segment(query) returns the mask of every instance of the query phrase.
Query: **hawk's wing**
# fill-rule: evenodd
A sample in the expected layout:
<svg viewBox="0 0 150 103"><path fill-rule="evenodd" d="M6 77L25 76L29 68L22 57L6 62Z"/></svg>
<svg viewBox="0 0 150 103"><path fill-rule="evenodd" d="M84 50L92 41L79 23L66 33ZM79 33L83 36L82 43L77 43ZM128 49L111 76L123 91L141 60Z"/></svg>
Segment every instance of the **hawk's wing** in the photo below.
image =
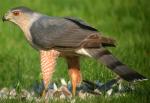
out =
<svg viewBox="0 0 150 103"><path fill-rule="evenodd" d="M83 20L72 17L64 17L64 18L73 22L79 26L84 29L87 29L93 31L98 31L98 30L94 28L85 22Z"/></svg>
<svg viewBox="0 0 150 103"><path fill-rule="evenodd" d="M102 41L106 43L104 44L109 44L114 45L114 41L111 41L113 40L108 38L102 39L99 35L98 31L92 27L88 25L82 21L76 19L68 18L63 18L53 17L43 16L33 23L30 29L31 35L32 35L33 43L39 47L44 49L55 48L77 48L83 46L83 47L98 48L102 43Z"/></svg>

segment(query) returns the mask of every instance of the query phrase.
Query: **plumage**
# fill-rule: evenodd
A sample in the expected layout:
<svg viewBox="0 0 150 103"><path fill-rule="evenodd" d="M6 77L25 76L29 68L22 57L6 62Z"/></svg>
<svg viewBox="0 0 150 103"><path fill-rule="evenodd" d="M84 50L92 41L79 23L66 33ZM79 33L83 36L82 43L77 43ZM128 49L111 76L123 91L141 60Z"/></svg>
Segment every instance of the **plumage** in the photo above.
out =
<svg viewBox="0 0 150 103"><path fill-rule="evenodd" d="M97 59L99 61L100 61L110 69L122 78L130 82L138 80L146 80L147 78L135 71L131 69L120 61L114 56L113 56L111 52L106 49L107 46L115 46L115 40L107 37L102 36L102 35L99 31L88 24L81 20L70 17L52 17L48 16L32 11L32 10L25 7L19 7L11 9L9 13L3 17L3 21L7 20L13 22L19 26L23 31L27 39L32 46L38 50L44 52L41 52L41 57L46 58L42 60L41 61L41 65L45 88L48 84L48 76L52 77L52 73L54 69L55 65L54 60L55 62L60 53L60 55L66 58L71 79L72 83L72 89L73 95L75 95L76 87L80 82L82 78L80 70L80 67L79 62L80 56L86 56ZM51 67L50 64L54 64ZM50 50L54 50L52 51L50 53ZM21 15L18 14L23 14Z"/></svg>
<svg viewBox="0 0 150 103"><path fill-rule="evenodd" d="M20 10L22 11L20 12L29 13L33 13L33 11L29 8L22 6L14 8L13 8L9 11Z"/></svg>
<svg viewBox="0 0 150 103"><path fill-rule="evenodd" d="M41 48L45 49L58 48L56 49L63 48L69 48L76 49L82 47L89 48L98 48L102 46L103 44L108 46L111 45L116 45L114 44L114 40L113 39L101 37L99 32L95 29L84 23L80 21L76 21L75 19L64 18L58 17L53 17L43 16L33 23L30 29L31 34L33 39L33 43L40 47ZM95 38L91 38L94 37L95 35ZM81 27L82 24L82 29ZM113 42L109 42L112 41L113 41ZM85 45L82 45L83 44Z"/></svg>
<svg viewBox="0 0 150 103"><path fill-rule="evenodd" d="M85 49L85 52L86 50L89 54L90 55L94 58L106 65L107 67L118 75L123 79L127 81L132 82L144 80L146 80L146 77L145 77L137 72L131 69L126 65L124 64L120 61L114 56L113 56L111 52L104 48L99 48L101 49Z"/></svg>
<svg viewBox="0 0 150 103"><path fill-rule="evenodd" d="M79 26L84 29L87 29L93 31L99 31L88 24L83 21L83 20L71 17L64 17L64 18L73 22Z"/></svg>

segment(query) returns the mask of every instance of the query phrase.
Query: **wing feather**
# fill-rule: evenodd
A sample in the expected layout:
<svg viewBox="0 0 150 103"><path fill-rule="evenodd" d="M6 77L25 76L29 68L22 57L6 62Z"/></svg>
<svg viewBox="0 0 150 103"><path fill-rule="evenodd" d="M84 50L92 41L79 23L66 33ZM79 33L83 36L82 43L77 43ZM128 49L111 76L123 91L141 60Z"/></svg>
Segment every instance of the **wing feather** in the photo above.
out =
<svg viewBox="0 0 150 103"><path fill-rule="evenodd" d="M45 49L49 49L58 47L65 48L73 48L75 49L81 47L81 46L85 40L87 41L83 44L88 43L88 45L92 45L90 46L94 48L100 47L100 46L102 42L100 40L99 32L95 29L82 21L70 18L66 18L52 17L45 16L40 18L32 24L30 30L32 37L34 45L35 44L40 48ZM94 39L92 39L88 38L92 35L96 35L98 37ZM106 42L106 40L105 39L105 44L111 44L110 42ZM97 42L92 42L90 41L95 41Z"/></svg>

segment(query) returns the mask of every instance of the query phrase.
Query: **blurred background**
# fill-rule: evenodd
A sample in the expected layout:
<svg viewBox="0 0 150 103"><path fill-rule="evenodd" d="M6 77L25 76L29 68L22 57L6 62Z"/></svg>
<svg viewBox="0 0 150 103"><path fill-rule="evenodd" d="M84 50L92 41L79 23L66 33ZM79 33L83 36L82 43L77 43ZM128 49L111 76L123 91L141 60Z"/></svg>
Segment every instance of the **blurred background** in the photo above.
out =
<svg viewBox="0 0 150 103"><path fill-rule="evenodd" d="M150 10L150 0L0 0L0 15L1 17L11 8L19 6L25 6L30 8L36 11L46 14L50 16L71 16L76 17L85 21L91 25L96 28L106 36L116 39L117 43L117 48L109 48L113 54L130 67L149 78L150 72ZM0 88L5 87L15 87L18 83L24 88L31 89L35 81L40 81L41 78L40 71L39 53L31 47L28 44L24 36L22 31L15 25L9 22L4 23L0 20ZM81 70L83 74L83 79L94 80L99 80L104 82L116 76L103 65L99 64L95 60L87 58L81 58ZM134 101L140 103L141 101L146 102L149 100L148 96L150 92L150 85L149 80L141 83L137 83L137 92L132 94L132 93L123 98L119 99L122 103L128 98L130 98L130 102ZM66 78L64 79L69 80L67 73L67 66L64 59L60 58L55 72L53 77L53 81L57 81L61 78ZM108 101L102 98L103 102L107 102ZM114 98L110 99L116 102ZM96 100L99 101L98 97Z"/></svg>

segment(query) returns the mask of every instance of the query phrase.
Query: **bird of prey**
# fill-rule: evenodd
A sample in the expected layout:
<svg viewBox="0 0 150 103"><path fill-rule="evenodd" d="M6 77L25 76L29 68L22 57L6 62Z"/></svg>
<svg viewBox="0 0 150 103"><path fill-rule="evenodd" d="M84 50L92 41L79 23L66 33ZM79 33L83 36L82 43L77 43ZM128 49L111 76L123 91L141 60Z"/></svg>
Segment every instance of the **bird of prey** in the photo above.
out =
<svg viewBox="0 0 150 103"><path fill-rule="evenodd" d="M126 65L121 62L114 56L112 54L106 47L113 46L115 46L115 42L113 39L106 37L102 36L102 34L96 29L81 20L70 17L54 17L45 15L34 11L26 7L17 7L9 10L3 17L3 21L10 21L16 24L21 28L24 33L26 38L31 46L40 51L41 59L41 66L43 77L45 88L47 88L49 80L50 79L51 79L52 74L54 71L56 60L59 56L65 57L67 62L72 85L72 92L74 96L76 91L76 86L80 83L82 79L82 75L81 75L79 62L80 58L80 56L85 56L89 57L94 58L101 62L118 75L123 79L130 82L135 81L142 80L146 80L146 77L131 69Z"/></svg>

